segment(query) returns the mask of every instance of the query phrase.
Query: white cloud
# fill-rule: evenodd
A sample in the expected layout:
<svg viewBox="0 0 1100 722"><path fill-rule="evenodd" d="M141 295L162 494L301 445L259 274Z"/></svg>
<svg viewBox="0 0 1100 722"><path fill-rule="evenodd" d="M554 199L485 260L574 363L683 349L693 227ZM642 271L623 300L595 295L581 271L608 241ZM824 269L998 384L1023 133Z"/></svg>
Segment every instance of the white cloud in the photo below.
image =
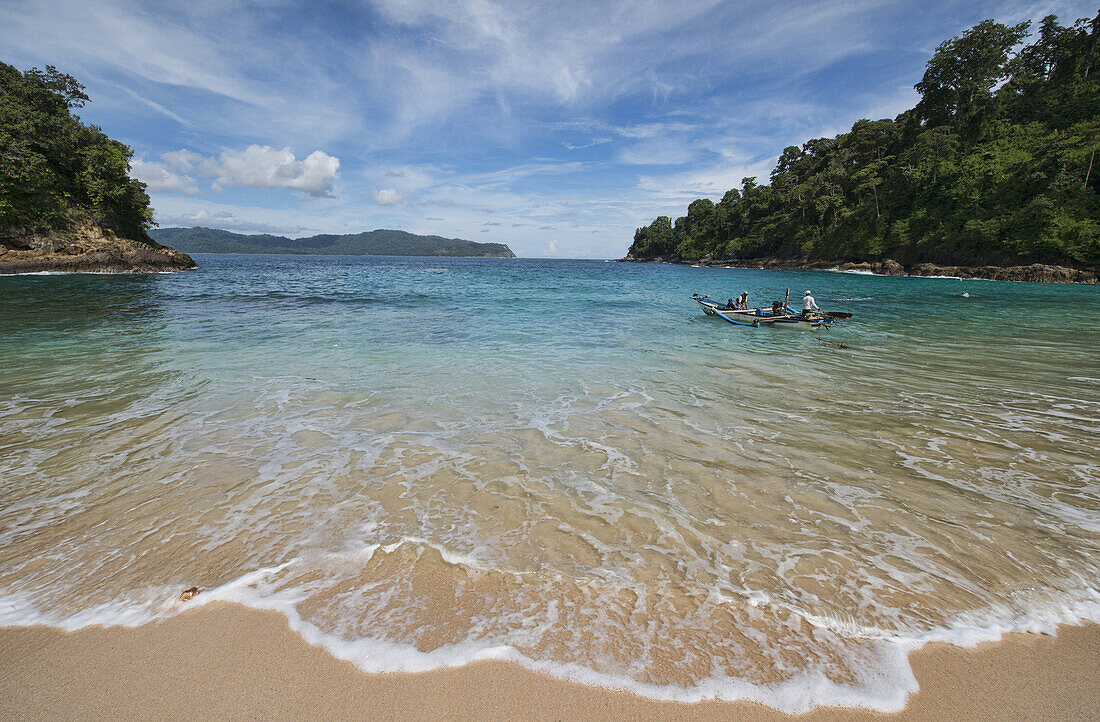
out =
<svg viewBox="0 0 1100 722"><path fill-rule="evenodd" d="M339 178L339 159L319 150L315 150L302 160L297 160L289 147L278 150L269 146L251 145L242 151L224 151L216 161L212 159L202 162L202 168L206 175L214 176L214 190L229 186L242 186L256 188L281 188L299 191L305 196L313 198L331 196L334 181Z"/></svg>
<svg viewBox="0 0 1100 722"><path fill-rule="evenodd" d="M395 189L379 189L374 195L374 200L378 205L387 206L391 206L399 204L405 197Z"/></svg>
<svg viewBox="0 0 1100 722"><path fill-rule="evenodd" d="M147 161L139 158L131 161L131 173L133 177L145 183L149 192L156 193L184 193L190 195L195 195L200 193L195 180L192 176L174 173L163 165L154 161Z"/></svg>
<svg viewBox="0 0 1100 722"><path fill-rule="evenodd" d="M169 151L161 154L161 158L167 166L178 171L185 172L192 172L196 170L206 158L200 154L184 149L179 150Z"/></svg>
<svg viewBox="0 0 1100 722"><path fill-rule="evenodd" d="M160 162L137 159L132 162L133 175L147 184L149 192L199 194L195 176L212 179L211 188L216 191L233 186L269 189L284 189L298 191L309 199L332 196L333 184L339 177L339 159L317 149L300 161L288 147L281 150L253 144L241 151L226 150L216 157L209 157L184 149L161 153Z"/></svg>
<svg viewBox="0 0 1100 722"><path fill-rule="evenodd" d="M508 242L519 254L540 255L552 241L555 255L591 254L597 242L621 256L635 228L659 214L682 215L690 199L718 196L750 174L765 182L780 149L844 130L857 118L890 116L914 102L913 84L936 43L987 15L974 4L937 1L921 8L894 0L832 0L795 4L752 1L567 0L542 5L525 0L379 0L342 4L331 12L314 12L300 3L217 2L151 3L134 0L5 0L0 3L0 43L6 60L23 68L50 63L86 82L92 99L83 116L142 152L132 172L148 182L158 210L180 219L243 230L299 227L332 233L391 227ZM1049 5L1068 23L1084 5L1063 0L998 0L995 17L1041 16ZM246 194L210 195L210 185L273 189ZM285 203L287 189L313 202ZM254 198L257 206L231 206L243 195ZM489 214L505 226L482 226Z"/></svg>

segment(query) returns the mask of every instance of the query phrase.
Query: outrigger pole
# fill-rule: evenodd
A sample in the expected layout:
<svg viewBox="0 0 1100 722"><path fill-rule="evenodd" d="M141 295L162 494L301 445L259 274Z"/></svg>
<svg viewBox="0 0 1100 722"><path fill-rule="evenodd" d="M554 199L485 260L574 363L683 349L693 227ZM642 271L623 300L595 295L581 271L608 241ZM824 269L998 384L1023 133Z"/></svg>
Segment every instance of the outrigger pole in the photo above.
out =
<svg viewBox="0 0 1100 722"><path fill-rule="evenodd" d="M784 305L784 312L789 312L789 308L788 304L789 298L789 287L787 287L785 296Z"/></svg>

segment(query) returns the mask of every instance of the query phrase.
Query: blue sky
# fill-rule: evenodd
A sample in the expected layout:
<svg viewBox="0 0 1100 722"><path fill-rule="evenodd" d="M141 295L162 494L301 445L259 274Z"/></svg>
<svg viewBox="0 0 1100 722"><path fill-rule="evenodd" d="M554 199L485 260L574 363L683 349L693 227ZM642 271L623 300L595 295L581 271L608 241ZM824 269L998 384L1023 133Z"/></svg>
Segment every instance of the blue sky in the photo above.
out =
<svg viewBox="0 0 1100 722"><path fill-rule="evenodd" d="M987 17L1010 23L1057 13L1064 23L1096 13L1095 4L1083 2L868 2L694 2L550 2L475 0L382 0L371 2L192 0L176 3L81 0L5 0L0 6L0 59L23 69L51 64L83 81L92 100L79 115L135 149L134 175L147 182L159 223L300 236L388 228L507 243L521 256L620 257L636 229L658 215L680 216L695 197L719 198L747 175L765 180L783 147L844 131L858 118L892 117L916 102L914 87L937 44Z"/></svg>

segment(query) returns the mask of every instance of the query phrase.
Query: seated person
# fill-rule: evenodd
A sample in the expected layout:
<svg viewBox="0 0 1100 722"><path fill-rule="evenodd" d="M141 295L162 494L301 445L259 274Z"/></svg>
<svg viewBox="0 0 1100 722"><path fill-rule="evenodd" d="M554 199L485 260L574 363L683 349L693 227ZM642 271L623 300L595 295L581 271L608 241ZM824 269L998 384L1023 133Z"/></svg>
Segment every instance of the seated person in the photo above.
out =
<svg viewBox="0 0 1100 722"><path fill-rule="evenodd" d="M783 303L779 301L775 301L772 305L772 315L782 315L783 311Z"/></svg>

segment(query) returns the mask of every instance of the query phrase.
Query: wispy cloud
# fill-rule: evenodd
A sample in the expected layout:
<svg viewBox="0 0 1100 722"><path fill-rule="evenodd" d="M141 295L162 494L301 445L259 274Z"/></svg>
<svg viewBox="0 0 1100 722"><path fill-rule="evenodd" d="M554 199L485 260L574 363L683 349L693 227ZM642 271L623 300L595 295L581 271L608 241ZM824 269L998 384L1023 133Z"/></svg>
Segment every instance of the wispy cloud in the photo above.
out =
<svg viewBox="0 0 1100 722"><path fill-rule="evenodd" d="M245 233L265 233L285 235L300 235L307 230L300 226L281 226L263 222L257 222L240 219L235 213L227 211L217 212L211 212L204 209L190 213L176 214L158 214L157 220L160 225L165 227L180 226L188 227L193 226L213 227Z"/></svg>
<svg viewBox="0 0 1100 722"><path fill-rule="evenodd" d="M390 227L507 242L521 254L620 256L636 228L658 214L680 216L695 196L719 197L747 175L765 179L783 147L845 130L859 117L891 117L916 101L913 86L934 46L987 16L1013 22L1055 12L1066 21L1096 14L1093 4L1069 1L991 0L970 4L939 0L916 4L899 0L731 1L569 0L550 4L516 0L379 0L320 4L286 0L260 5L242 0L8 0L0 4L0 59L23 68L52 64L84 81L93 100L80 114L136 149L133 174L147 183L160 218L203 218L206 225L289 233Z"/></svg>

